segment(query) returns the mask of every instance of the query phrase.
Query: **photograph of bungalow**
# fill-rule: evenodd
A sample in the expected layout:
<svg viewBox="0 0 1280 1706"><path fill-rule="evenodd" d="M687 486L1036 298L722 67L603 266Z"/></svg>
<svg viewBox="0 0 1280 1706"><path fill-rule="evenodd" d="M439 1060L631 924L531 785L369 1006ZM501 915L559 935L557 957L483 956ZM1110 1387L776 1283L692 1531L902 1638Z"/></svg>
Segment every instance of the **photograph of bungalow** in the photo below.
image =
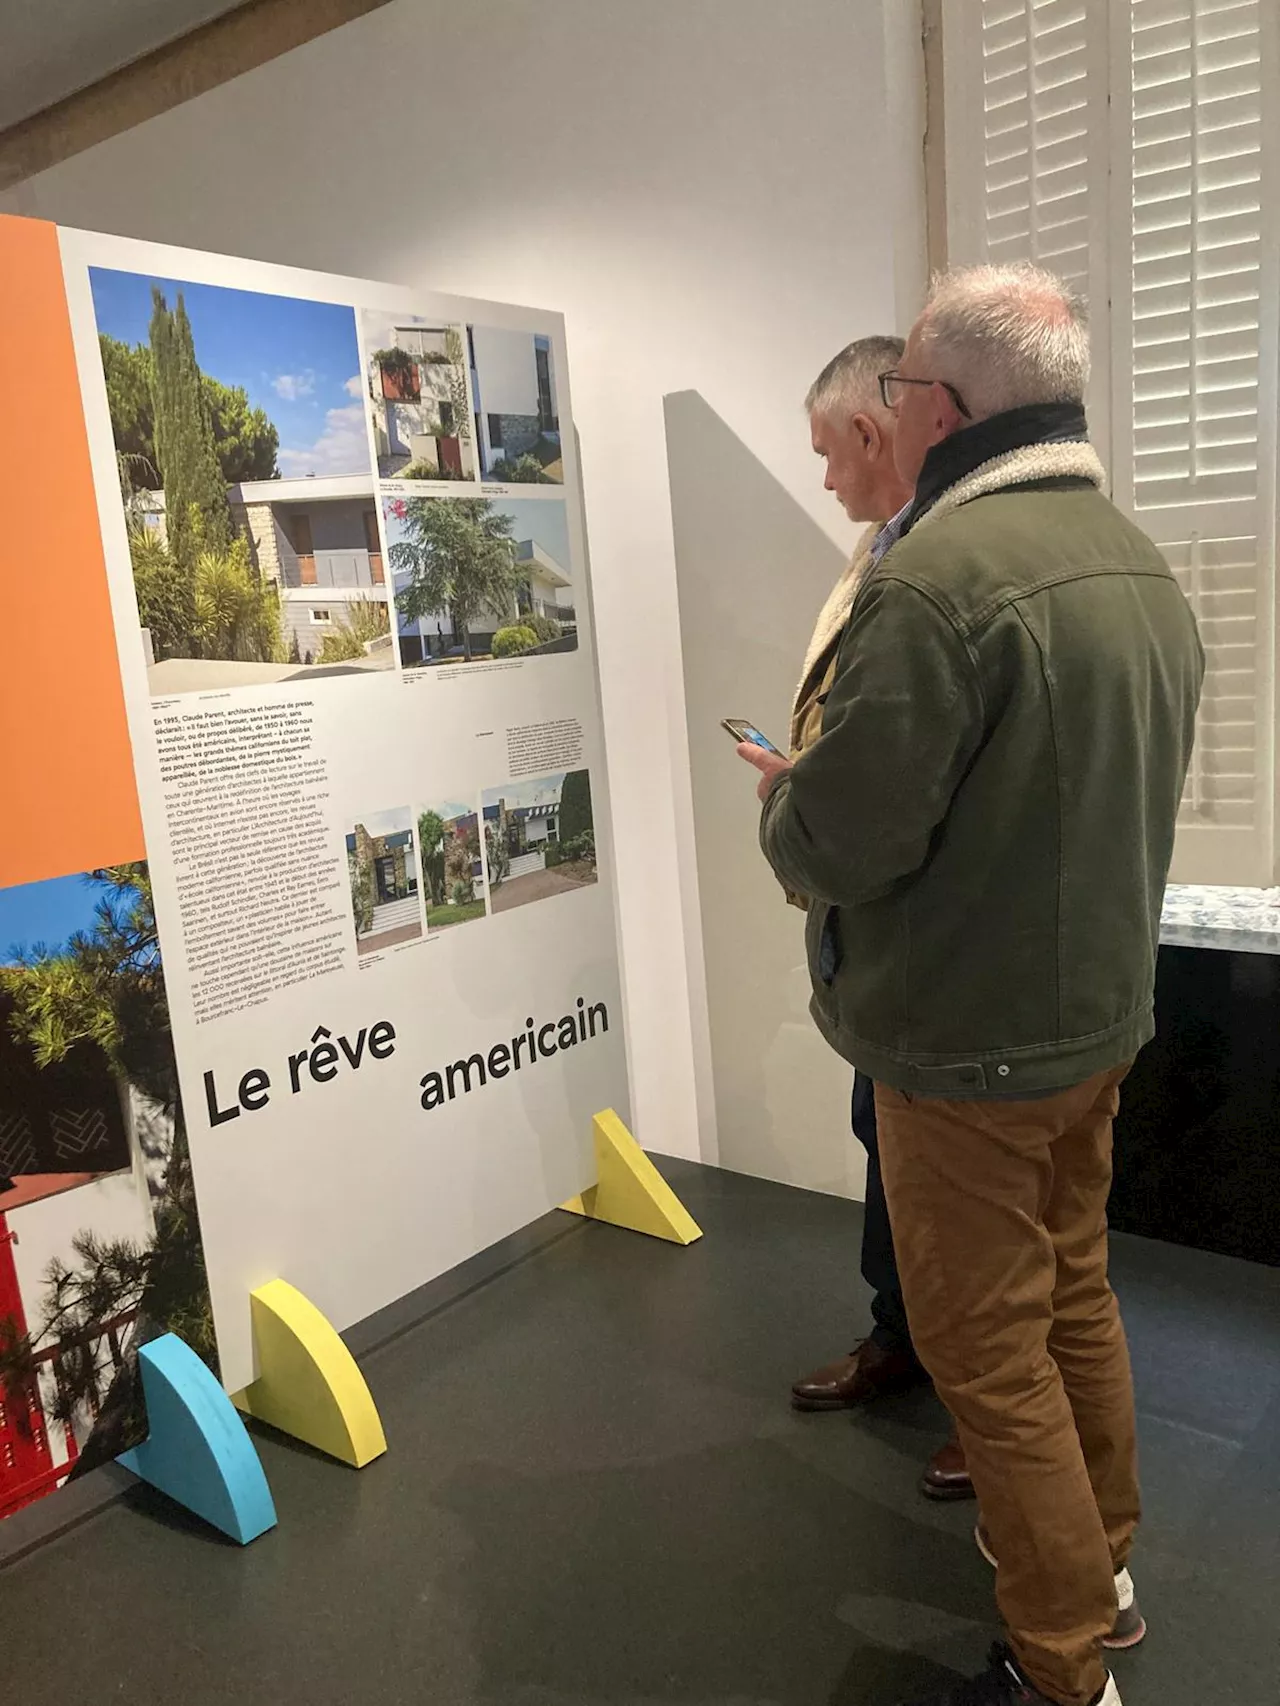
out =
<svg viewBox="0 0 1280 1706"><path fill-rule="evenodd" d="M544 335L493 327L469 326L467 333L476 436L483 480L520 483L564 483L554 357L550 339Z"/></svg>
<svg viewBox="0 0 1280 1706"><path fill-rule="evenodd" d="M419 939L423 933L419 896L419 877L410 809L404 808L372 814L356 822L345 840L358 955L364 956Z"/></svg>
<svg viewBox="0 0 1280 1706"><path fill-rule="evenodd" d="M483 794L484 847L491 909L494 913L580 889L596 882L598 877L589 772L584 769L540 778L511 782Z"/></svg>
<svg viewBox="0 0 1280 1706"><path fill-rule="evenodd" d="M91 278L149 686L158 695L392 668L396 665L352 308L93 268Z"/></svg>
<svg viewBox="0 0 1280 1706"><path fill-rule="evenodd" d="M462 327L435 323L408 314L395 317L367 309L361 315L367 398L380 477L428 481L476 479Z"/></svg>
<svg viewBox="0 0 1280 1706"><path fill-rule="evenodd" d="M480 842L480 818L475 808L454 802L448 802L419 810L417 821L428 934L486 916L486 888Z"/></svg>
<svg viewBox="0 0 1280 1706"><path fill-rule="evenodd" d="M560 498L535 499L393 496L384 499L384 518L395 603L400 662L406 668L570 652L578 649L577 624L565 504Z"/></svg>
<svg viewBox="0 0 1280 1706"><path fill-rule="evenodd" d="M0 890L0 1196L0 1520L145 1438L146 1422L135 1352L139 1337L176 1329L216 1371L216 1351L147 868L135 863Z"/></svg>

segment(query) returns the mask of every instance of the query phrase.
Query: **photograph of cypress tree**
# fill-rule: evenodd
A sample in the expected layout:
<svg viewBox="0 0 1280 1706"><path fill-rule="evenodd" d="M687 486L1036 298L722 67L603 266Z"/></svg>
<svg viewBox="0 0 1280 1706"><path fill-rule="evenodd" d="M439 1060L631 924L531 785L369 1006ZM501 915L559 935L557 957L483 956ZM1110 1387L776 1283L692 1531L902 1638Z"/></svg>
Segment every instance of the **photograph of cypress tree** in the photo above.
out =
<svg viewBox="0 0 1280 1706"><path fill-rule="evenodd" d="M589 771L585 769L539 778L511 782L483 793L484 849L491 912L495 913L575 891L597 882L598 874Z"/></svg>
<svg viewBox="0 0 1280 1706"><path fill-rule="evenodd" d="M578 642L565 503L563 498L390 497L384 498L384 518L394 590L400 660L405 669L496 659L521 658L576 651Z"/></svg>
<svg viewBox="0 0 1280 1706"><path fill-rule="evenodd" d="M146 1438L146 1416L135 1351L150 1339L173 1330L217 1372L213 1325L147 865L136 862L0 891L0 951L0 1519Z"/></svg>
<svg viewBox="0 0 1280 1706"><path fill-rule="evenodd" d="M153 695L393 668L395 661L352 308L100 269L90 271L142 641Z"/></svg>

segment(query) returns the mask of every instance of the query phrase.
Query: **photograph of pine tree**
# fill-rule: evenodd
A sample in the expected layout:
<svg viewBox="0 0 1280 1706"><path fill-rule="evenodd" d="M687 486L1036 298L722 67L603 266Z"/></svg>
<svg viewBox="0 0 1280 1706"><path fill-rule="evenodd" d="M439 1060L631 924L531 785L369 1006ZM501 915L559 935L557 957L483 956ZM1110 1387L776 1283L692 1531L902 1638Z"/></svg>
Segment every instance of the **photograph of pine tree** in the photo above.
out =
<svg viewBox="0 0 1280 1706"><path fill-rule="evenodd" d="M148 868L135 863L0 890L0 1380L0 1519L142 1441L147 1425L136 1357L141 1342L174 1331L217 1372L217 1354Z"/></svg>

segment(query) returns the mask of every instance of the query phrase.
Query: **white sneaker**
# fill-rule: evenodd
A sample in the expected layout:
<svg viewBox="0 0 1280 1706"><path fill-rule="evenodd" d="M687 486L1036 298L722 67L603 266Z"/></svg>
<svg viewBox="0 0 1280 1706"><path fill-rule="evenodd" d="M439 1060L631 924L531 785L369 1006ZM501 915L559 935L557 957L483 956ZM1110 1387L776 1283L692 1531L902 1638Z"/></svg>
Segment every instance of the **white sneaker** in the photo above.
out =
<svg viewBox="0 0 1280 1706"><path fill-rule="evenodd" d="M1116 1574L1117 1616L1110 1633L1102 1638L1102 1646L1109 1650L1129 1650L1141 1643L1147 1632L1147 1626L1137 1604L1134 1584L1128 1568L1124 1568ZM974 1538L980 1552L993 1568L998 1568L998 1561L980 1522L974 1528ZM1119 1698L1108 1693L1103 1696L1101 1706L1115 1706Z"/></svg>

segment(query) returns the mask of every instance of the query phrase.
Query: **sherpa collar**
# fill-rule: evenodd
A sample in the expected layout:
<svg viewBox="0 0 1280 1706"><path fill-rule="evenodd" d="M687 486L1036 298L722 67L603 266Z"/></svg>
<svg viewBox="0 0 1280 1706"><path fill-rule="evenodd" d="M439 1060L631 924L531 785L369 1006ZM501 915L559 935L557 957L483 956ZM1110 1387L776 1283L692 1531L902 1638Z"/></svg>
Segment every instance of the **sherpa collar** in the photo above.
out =
<svg viewBox="0 0 1280 1706"><path fill-rule="evenodd" d="M879 532L878 524L868 526L857 542L849 562L827 599L818 617L806 653L800 680L793 698L792 713L794 718L816 666L845 627L855 597L869 567L872 545Z"/></svg>
<svg viewBox="0 0 1280 1706"><path fill-rule="evenodd" d="M1105 486L1105 470L1093 447L1086 443L1059 442L1028 445L993 458L944 491L916 522L917 526L927 525L975 498L1003 489L1055 480L1084 481L1099 487Z"/></svg>
<svg viewBox="0 0 1280 1706"><path fill-rule="evenodd" d="M929 450L919 477L915 499L903 530L904 534L933 512L945 497L947 512L971 498L1005 486L1045 478L1082 477L1100 485L1104 478L1100 462L1087 444L1088 430L1084 410L1079 404L1033 404L1008 410L954 433ZM972 484L978 476L983 476L980 490ZM1046 453L1067 451L1066 457Z"/></svg>

